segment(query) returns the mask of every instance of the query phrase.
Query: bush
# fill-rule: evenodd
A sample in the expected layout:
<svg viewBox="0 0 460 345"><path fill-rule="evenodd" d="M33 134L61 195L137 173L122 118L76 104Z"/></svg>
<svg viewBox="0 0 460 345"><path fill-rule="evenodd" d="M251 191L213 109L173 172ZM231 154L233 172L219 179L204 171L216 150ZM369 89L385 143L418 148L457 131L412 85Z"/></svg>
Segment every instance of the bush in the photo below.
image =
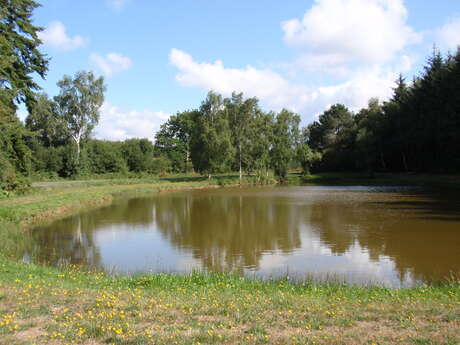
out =
<svg viewBox="0 0 460 345"><path fill-rule="evenodd" d="M88 143L87 152L87 157L89 164L88 170L93 174L119 173L124 174L128 171L128 168L126 162L123 157L121 151L121 146L119 142L113 142L98 140L92 140Z"/></svg>
<svg viewBox="0 0 460 345"><path fill-rule="evenodd" d="M14 184L16 180L16 175L14 167L13 167L5 156L5 155L0 152L0 189L5 190L12 190Z"/></svg>

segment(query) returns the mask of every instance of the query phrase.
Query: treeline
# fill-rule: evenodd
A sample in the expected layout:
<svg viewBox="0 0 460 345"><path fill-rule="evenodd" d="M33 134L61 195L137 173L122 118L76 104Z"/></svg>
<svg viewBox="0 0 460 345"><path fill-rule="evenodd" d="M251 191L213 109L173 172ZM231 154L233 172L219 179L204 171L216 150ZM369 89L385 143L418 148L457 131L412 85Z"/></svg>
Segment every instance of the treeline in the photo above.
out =
<svg viewBox="0 0 460 345"><path fill-rule="evenodd" d="M300 129L300 116L286 109L277 113L260 109L257 98L246 98L240 93L233 93L231 97L225 98L214 92L210 92L199 108L178 113L170 117L156 134L154 143L146 139L131 139L120 142L97 140L90 138L98 122L106 88L102 77L98 78L90 72L81 71L72 76L65 76L58 82L59 94L51 98L39 92L40 88L31 77L35 74L45 77L48 67L48 58L38 50L41 43L37 35L41 28L34 26L31 21L33 11L39 4L32 0L3 0L0 21L0 148L0 190L17 190L26 185L29 177L73 177L98 174L158 174L195 172L209 176L221 172L239 171L240 175L250 174L260 181L273 173L283 181L290 169L301 169L305 175L313 171L424 172L460 172L460 50L454 55L443 56L435 50L420 75L408 84L402 76L397 80L393 96L389 101L382 103L373 98L367 107L355 113L340 104L333 105L308 126ZM19 120L16 113L19 103L24 103L29 111L25 123Z"/></svg>
<svg viewBox="0 0 460 345"><path fill-rule="evenodd" d="M429 58L421 74L408 83L401 77L397 80L393 96L389 101L380 104L376 98L370 101L368 107L354 114L342 105L335 105L321 115L319 119L305 129L306 142L312 149L322 153L322 159L316 168L325 171L360 171L401 172L456 173L460 171L460 48L455 55L448 54L445 58L436 50Z"/></svg>
<svg viewBox="0 0 460 345"><path fill-rule="evenodd" d="M177 113L161 126L160 130L155 137L155 151L158 156L164 157L170 165L170 170L174 172L186 172L195 171L209 176L213 174L231 171L239 171L241 177L243 173L256 176L258 180L266 178L272 170L279 178L285 179L290 167L301 161L306 164L306 168L318 157L309 149L307 145L300 142L300 116L285 109L278 113L262 111L256 98L244 99L242 93L233 93L230 98L225 98L214 92L209 92L199 109Z"/></svg>
<svg viewBox="0 0 460 345"><path fill-rule="evenodd" d="M290 167L297 162L298 154L303 153L305 160L315 156L308 147L300 144L299 115L284 110L277 114L270 112L266 113L261 110L255 98L244 99L242 94L233 94L231 98L225 98L213 92L209 93L199 109L178 113L163 124L155 137L155 144L147 139L129 139L122 142L91 139L91 133L99 118L98 110L103 98L104 84L89 72L78 72L74 78L64 77L68 82L64 88L60 81L61 90L59 95L51 99L45 94L37 94L23 126L16 118L14 131L20 134L15 138L10 138L9 143L14 143L16 147L7 154L12 170L23 176L33 176L37 178L71 177L112 173L121 175L130 173L163 175L170 173L185 173L196 172L209 176L218 173L233 171L254 175L260 180L270 176L272 171L281 178L285 178ZM10 188L15 186L10 180Z"/></svg>
<svg viewBox="0 0 460 345"><path fill-rule="evenodd" d="M430 57L421 75L408 84L402 77L397 80L392 98L382 104L376 99L371 99L368 106L355 114L342 104L333 105L308 126L301 128L299 115L285 109L278 113L262 111L256 98L246 98L240 93L233 93L231 97L225 98L214 92L209 93L198 109L180 112L170 117L156 134L154 143L146 139L129 139L121 142L90 139L92 130L98 121L105 88L102 78L96 79L91 72L79 72L73 77L66 76L58 83L60 94L51 99L46 94L36 94L29 106L29 113L23 125L11 111L9 119L2 116L2 149L0 158L3 188L15 189L23 182L16 176L55 177L70 177L113 173L118 175L139 174L198 173L209 176L218 173L237 171L242 175L251 175L260 181L273 174L283 181L290 169L297 169L308 175L311 171L423 172L460 172L460 51L455 55L442 56L438 51Z"/></svg>
<svg viewBox="0 0 460 345"><path fill-rule="evenodd" d="M260 176L272 169L277 177L285 178L289 168L301 168L306 175L312 170L319 171L415 172L446 173L460 172L460 49L457 54L444 57L437 51L429 58L423 72L408 84L401 75L396 82L393 97L382 104L376 99L371 99L367 107L355 113L342 104L333 105L307 127L299 128L300 116L284 109L278 114L261 111L255 98L244 99L242 94L233 94L230 99L211 92L199 109L179 113L169 119L156 135L155 146L157 154L167 158L173 171L190 171L193 167L196 171L208 174L225 171L240 171Z"/></svg>

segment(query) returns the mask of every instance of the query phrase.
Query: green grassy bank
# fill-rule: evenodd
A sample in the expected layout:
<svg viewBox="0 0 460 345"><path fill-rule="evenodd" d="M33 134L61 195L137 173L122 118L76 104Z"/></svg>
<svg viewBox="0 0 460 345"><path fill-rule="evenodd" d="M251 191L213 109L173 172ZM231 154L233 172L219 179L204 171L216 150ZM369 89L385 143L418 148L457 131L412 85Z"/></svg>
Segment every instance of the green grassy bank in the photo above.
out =
<svg viewBox="0 0 460 345"><path fill-rule="evenodd" d="M96 272L85 272L77 267L53 268L21 263L15 255L26 238L22 228L38 222L45 222L85 209L109 204L117 196L130 194L149 193L181 188L208 188L237 181L235 177L228 176L214 181L182 177L177 180L152 179L132 180L106 180L42 185L26 195L0 199L0 344L253 344L460 344L460 283L452 282L437 286L426 286L396 290L374 287L353 287L337 283L291 282L287 279L272 281L258 281L227 274L211 274L195 273L184 276L161 274L132 277L112 277Z"/></svg>

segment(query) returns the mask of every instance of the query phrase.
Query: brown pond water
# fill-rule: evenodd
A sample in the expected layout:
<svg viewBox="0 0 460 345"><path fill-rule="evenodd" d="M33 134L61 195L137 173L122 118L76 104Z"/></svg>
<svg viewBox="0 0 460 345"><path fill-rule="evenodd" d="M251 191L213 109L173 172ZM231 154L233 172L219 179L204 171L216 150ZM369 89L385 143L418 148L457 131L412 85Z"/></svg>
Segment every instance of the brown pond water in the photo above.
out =
<svg viewBox="0 0 460 345"><path fill-rule="evenodd" d="M418 189L393 187L345 187L287 186L285 187L229 188L161 193L150 197L120 199L110 206L84 213L32 230L33 246L24 254L24 258L56 265L70 263L122 273L145 272L188 272L194 269L209 271L234 271L262 277L286 275L298 277L335 278L351 283L372 283L395 287L440 281L451 275L460 273L460 202L455 193L432 193Z"/></svg>

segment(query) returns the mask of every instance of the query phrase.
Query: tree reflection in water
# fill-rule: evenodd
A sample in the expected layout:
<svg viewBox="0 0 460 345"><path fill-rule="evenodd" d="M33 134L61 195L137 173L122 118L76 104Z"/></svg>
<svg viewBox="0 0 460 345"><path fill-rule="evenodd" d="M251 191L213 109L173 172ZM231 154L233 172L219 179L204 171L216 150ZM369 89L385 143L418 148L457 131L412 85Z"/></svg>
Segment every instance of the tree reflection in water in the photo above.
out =
<svg viewBox="0 0 460 345"><path fill-rule="evenodd" d="M445 195L426 194L404 189L400 190L347 187L271 187L265 188L208 190L166 193L155 197L120 200L111 206L65 219L33 231L34 245L27 251L39 260L53 264L70 263L96 267L103 267L101 234L115 232L119 229L131 232L142 241L153 240L142 235L154 233L161 234L162 245L177 257L187 252L201 263L202 267L210 271L242 271L246 269L259 270L264 257L272 255L287 257L297 255L301 260L319 260L326 255L345 258L353 248L358 248L366 260L378 264L385 258L390 260L401 280L408 276L424 281L437 280L459 270L458 254L460 250L460 222L458 202ZM334 272L340 264L335 261L334 266L328 267L329 272ZM309 246L311 241L319 242L319 250ZM120 241L114 244L121 247L126 244ZM159 247L151 245L150 251ZM135 260L126 256L125 261Z"/></svg>

